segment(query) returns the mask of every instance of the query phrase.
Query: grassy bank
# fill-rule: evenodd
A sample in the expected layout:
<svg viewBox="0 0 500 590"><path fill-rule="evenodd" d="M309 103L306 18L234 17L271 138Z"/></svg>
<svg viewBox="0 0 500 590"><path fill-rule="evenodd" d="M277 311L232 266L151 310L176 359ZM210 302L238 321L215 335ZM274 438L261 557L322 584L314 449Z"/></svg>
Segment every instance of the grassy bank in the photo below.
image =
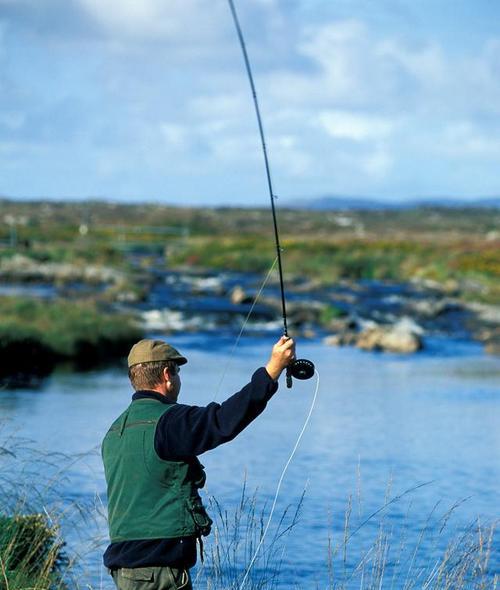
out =
<svg viewBox="0 0 500 590"><path fill-rule="evenodd" d="M467 240L438 242L433 240L358 238L333 238L323 237L309 238L285 237L282 241L284 267L288 274L316 279L327 286L341 279L356 280L364 279L390 281L431 280L446 290L455 291L465 299L494 302L500 300L500 258L498 244ZM197 237L177 247L170 260L173 265L196 265L213 268L265 272L272 263L275 254L262 239L248 237Z"/></svg>
<svg viewBox="0 0 500 590"><path fill-rule="evenodd" d="M399 281L430 279L468 300L496 302L500 295L500 215L499 209L418 207L406 210L311 211L280 209L278 214L285 270L289 274L312 277L328 284L340 279L373 279ZM151 253L151 263L159 253L166 253L166 263L170 269L186 265L265 272L275 257L271 217L268 209L196 208L147 205L125 205L95 202L81 203L20 202L1 201L5 222L0 224L0 274L2 261L19 254L43 263L68 263L80 267L91 264L117 269L126 276L127 288L140 290L141 281L126 254L133 252ZM144 255L140 263L147 266L149 260Z"/></svg>
<svg viewBox="0 0 500 590"><path fill-rule="evenodd" d="M60 301L48 302L30 298L0 297L0 354L2 358L0 377L3 381L22 381L29 376L43 376L49 373L57 362L70 361L81 367L89 367L127 354L131 345L141 337L142 333L129 315L109 313L106 309L100 309L97 304L89 302L77 302L71 303Z"/></svg>
<svg viewBox="0 0 500 590"><path fill-rule="evenodd" d="M150 268L185 269L191 267L266 273L276 256L269 209L189 208L148 205L123 205L99 202L75 203L3 201L0 222L0 281L55 285L70 293L74 303L0 299L0 351L6 360L0 372L22 373L23 369L42 374L58 361L67 360L89 365L122 355L140 334L129 317L108 313L115 302L136 303L146 297L155 277ZM286 279L311 278L318 284L329 285L341 280L424 281L462 300L497 304L500 299L500 213L497 209L421 208L407 210L381 211L309 211L282 209L278 211Z"/></svg>

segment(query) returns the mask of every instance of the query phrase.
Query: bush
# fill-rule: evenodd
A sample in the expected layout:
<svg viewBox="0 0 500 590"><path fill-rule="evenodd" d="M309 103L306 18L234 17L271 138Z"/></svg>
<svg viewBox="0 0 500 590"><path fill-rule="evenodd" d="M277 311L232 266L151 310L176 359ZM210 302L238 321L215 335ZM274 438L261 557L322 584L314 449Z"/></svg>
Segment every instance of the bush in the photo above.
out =
<svg viewBox="0 0 500 590"><path fill-rule="evenodd" d="M17 514L13 516L0 515L0 563L1 567L0 590L23 590L27 588L40 589L53 589L63 587L62 572L68 561L63 552L64 543L60 540L57 526L50 524L46 516L42 514L31 514L25 515Z"/></svg>

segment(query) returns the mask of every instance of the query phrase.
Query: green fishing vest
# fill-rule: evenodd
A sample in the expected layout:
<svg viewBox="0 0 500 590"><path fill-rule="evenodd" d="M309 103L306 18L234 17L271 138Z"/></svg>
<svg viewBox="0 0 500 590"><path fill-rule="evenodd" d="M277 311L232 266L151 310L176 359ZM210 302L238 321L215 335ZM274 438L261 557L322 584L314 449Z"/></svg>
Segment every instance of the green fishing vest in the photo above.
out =
<svg viewBox="0 0 500 590"><path fill-rule="evenodd" d="M212 523L203 506L198 490L204 485L206 477L203 467L196 457L181 461L167 461L159 458L154 448L155 428L160 417L172 408L173 404L166 405L155 399L134 400L111 426L102 443L102 454L108 490L108 516L111 542L148 539L156 539L208 535Z"/></svg>

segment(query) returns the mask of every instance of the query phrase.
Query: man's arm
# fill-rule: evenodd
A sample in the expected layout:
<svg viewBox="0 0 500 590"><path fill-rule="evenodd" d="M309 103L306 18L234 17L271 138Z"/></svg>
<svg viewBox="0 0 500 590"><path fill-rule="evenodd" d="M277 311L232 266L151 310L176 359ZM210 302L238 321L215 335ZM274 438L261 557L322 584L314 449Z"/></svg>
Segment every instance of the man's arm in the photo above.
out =
<svg viewBox="0 0 500 590"><path fill-rule="evenodd" d="M295 351L293 340L283 337L275 345L266 367L258 369L253 375L251 381L240 391L221 404L212 403L205 407L190 406L178 404L165 414L158 423L155 436L155 450L162 459L173 460L183 457L201 454L233 439L261 413L278 388L277 380L284 369L294 357Z"/></svg>

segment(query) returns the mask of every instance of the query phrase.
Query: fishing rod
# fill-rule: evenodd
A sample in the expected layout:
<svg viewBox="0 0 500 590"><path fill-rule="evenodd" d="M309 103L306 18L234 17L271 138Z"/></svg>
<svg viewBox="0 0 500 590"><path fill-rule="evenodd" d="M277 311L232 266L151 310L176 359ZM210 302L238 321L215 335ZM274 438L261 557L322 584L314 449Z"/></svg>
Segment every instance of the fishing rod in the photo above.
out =
<svg viewBox="0 0 500 590"><path fill-rule="evenodd" d="M282 258L282 249L280 242L275 203L276 197L273 189L271 173L265 138L263 125L255 86L246 46L233 1L234 0L228 0L229 5L233 19L243 56L248 79L251 89L259 131L264 160L272 214L280 287L282 314L284 332L284 336L288 338L288 328L285 291L283 275ZM286 381L288 389L292 387L292 377L301 380L305 380L309 379L314 375L315 369L314 365L310 360L304 359L296 359L287 367L286 376Z"/></svg>

